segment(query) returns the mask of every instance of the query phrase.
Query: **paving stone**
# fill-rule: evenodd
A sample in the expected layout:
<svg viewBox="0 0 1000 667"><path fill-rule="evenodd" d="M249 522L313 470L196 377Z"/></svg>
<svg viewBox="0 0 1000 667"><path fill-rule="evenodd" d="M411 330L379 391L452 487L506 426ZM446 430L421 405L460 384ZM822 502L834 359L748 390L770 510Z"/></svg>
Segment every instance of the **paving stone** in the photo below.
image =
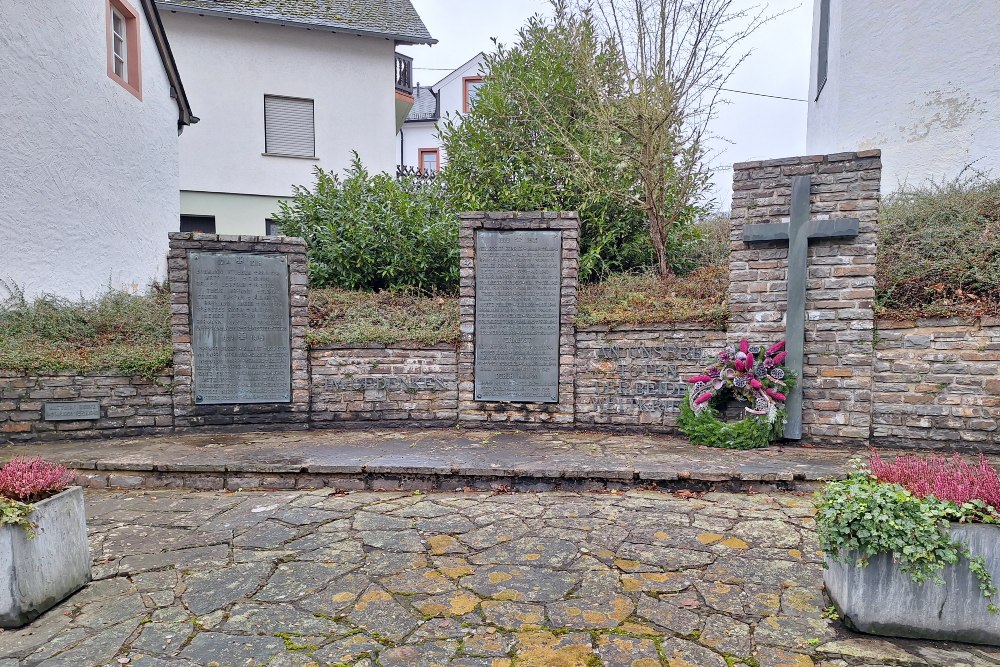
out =
<svg viewBox="0 0 1000 667"><path fill-rule="evenodd" d="M285 652L284 640L272 637L239 636L216 632L202 632L195 636L190 643L181 651L180 656L200 665L207 665L214 662L223 665L266 665L272 660Z"/></svg>
<svg viewBox="0 0 1000 667"><path fill-rule="evenodd" d="M270 549L277 547L297 536L297 529L275 521L268 520L257 524L237 535L233 541L234 545L242 547L249 547Z"/></svg>
<svg viewBox="0 0 1000 667"><path fill-rule="evenodd" d="M527 667L589 667L588 663L593 664L593 654L590 635L583 633L570 633L558 635L543 631L518 632L515 659L517 665Z"/></svg>
<svg viewBox="0 0 1000 667"><path fill-rule="evenodd" d="M517 539L495 546L468 558L470 563L481 565L498 564L512 564L535 565L543 567L562 568L571 564L579 554L579 548L572 542L561 539L543 539L528 537Z"/></svg>
<svg viewBox="0 0 1000 667"><path fill-rule="evenodd" d="M343 565L318 562L294 562L280 564L271 575L266 584L254 597L255 600L265 602L280 602L300 599L321 589L329 582L355 569L353 564Z"/></svg>
<svg viewBox="0 0 1000 667"><path fill-rule="evenodd" d="M670 601L658 599L645 595L640 597L636 607L636 614L640 617L646 619L658 626L681 635L690 635L701 630L703 620L699 614L674 604Z"/></svg>
<svg viewBox="0 0 1000 667"><path fill-rule="evenodd" d="M120 651L124 643L137 628L141 620L140 618L133 618L90 635L86 640L41 662L37 663L38 667L81 667L85 665L101 665L111 662Z"/></svg>
<svg viewBox="0 0 1000 667"><path fill-rule="evenodd" d="M552 602L562 599L579 582L579 577L567 572L512 565L498 565L479 568L474 574L462 579L461 584L483 597L489 597L499 600L533 602Z"/></svg>
<svg viewBox="0 0 1000 667"><path fill-rule="evenodd" d="M390 641L398 643L417 627L419 623L415 616L397 602L386 590L378 586L372 585L356 600L346 617L354 624L370 632L376 632Z"/></svg>
<svg viewBox="0 0 1000 667"><path fill-rule="evenodd" d="M601 635L597 641L597 652L604 667L662 667L656 646L651 639L611 635Z"/></svg>
<svg viewBox="0 0 1000 667"><path fill-rule="evenodd" d="M831 640L835 633L828 623L821 619L779 616L771 616L763 619L756 626L754 632L754 640L756 644L773 646L792 649L801 649Z"/></svg>
<svg viewBox="0 0 1000 667"><path fill-rule="evenodd" d="M254 593L263 583L271 572L270 564L250 563L193 573L185 578L186 589L182 596L183 602L192 613L199 616L213 612Z"/></svg>
<svg viewBox="0 0 1000 667"><path fill-rule="evenodd" d="M552 627L580 629L608 629L616 627L626 620L635 611L635 606L629 597L622 595L615 595L608 597L582 595L576 598L561 601L547 605L548 616Z"/></svg>
<svg viewBox="0 0 1000 667"><path fill-rule="evenodd" d="M670 667L727 667L726 661L719 655L690 641L678 638L670 638L662 643L663 653L666 657Z"/></svg>
<svg viewBox="0 0 1000 667"><path fill-rule="evenodd" d="M905 665L925 665L924 661L888 641L872 638L860 638L835 641L823 644L817 649L818 653L847 658L855 658L873 660L891 660L892 664Z"/></svg>
<svg viewBox="0 0 1000 667"><path fill-rule="evenodd" d="M444 642L427 642L420 644L392 648L381 651L379 655L379 661L382 667L447 667L458 646L458 642L446 641Z"/></svg>
<svg viewBox="0 0 1000 667"><path fill-rule="evenodd" d="M169 655L175 653L184 643L194 630L193 623L169 623L151 622L142 626L141 632L137 639L131 644L131 649L137 652L158 655Z"/></svg>
<svg viewBox="0 0 1000 667"><path fill-rule="evenodd" d="M356 661L370 655L376 656L385 646L367 635L359 633L330 643L322 647L313 653L313 657L322 664L327 663L339 665Z"/></svg>
<svg viewBox="0 0 1000 667"><path fill-rule="evenodd" d="M222 630L236 633L259 634L276 636L280 634L299 635L339 635L348 634L350 630L338 625L330 619L300 610L289 604L274 604L270 605L237 603L232 608Z"/></svg>
<svg viewBox="0 0 1000 667"><path fill-rule="evenodd" d="M516 644L516 637L510 633L499 631L491 627L487 628L481 627L464 639L462 647L464 653L472 656L503 657L507 656Z"/></svg>
<svg viewBox="0 0 1000 667"><path fill-rule="evenodd" d="M751 629L748 624L727 616L717 614L709 617L706 621L698 641L702 644L724 654L739 656L749 656L751 652Z"/></svg>
<svg viewBox="0 0 1000 667"><path fill-rule="evenodd" d="M377 530L359 532L363 545L391 552L422 552L426 550L426 546L419 532L412 530L388 531Z"/></svg>
<svg viewBox="0 0 1000 667"><path fill-rule="evenodd" d="M426 568L411 569L385 578L383 582L384 587L392 593L413 594L439 594L454 590L456 587L453 581L436 569Z"/></svg>
<svg viewBox="0 0 1000 667"><path fill-rule="evenodd" d="M545 623L545 608L541 605L517 602L495 601L485 601L480 605L487 622L500 627L512 630L529 630L542 628Z"/></svg>

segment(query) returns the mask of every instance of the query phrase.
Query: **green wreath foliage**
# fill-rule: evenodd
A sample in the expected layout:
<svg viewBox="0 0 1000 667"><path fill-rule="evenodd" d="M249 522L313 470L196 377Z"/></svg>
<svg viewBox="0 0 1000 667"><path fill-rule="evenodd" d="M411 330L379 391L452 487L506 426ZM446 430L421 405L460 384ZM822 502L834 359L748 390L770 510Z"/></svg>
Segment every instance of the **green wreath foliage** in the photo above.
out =
<svg viewBox="0 0 1000 667"><path fill-rule="evenodd" d="M734 422L723 422L714 404L715 400L708 406L697 413L691 408L691 398L690 393L681 403L678 427L695 444L720 448L743 450L766 447L772 442L782 437L786 416L785 408L780 408L775 422L769 422L766 416L753 415Z"/></svg>

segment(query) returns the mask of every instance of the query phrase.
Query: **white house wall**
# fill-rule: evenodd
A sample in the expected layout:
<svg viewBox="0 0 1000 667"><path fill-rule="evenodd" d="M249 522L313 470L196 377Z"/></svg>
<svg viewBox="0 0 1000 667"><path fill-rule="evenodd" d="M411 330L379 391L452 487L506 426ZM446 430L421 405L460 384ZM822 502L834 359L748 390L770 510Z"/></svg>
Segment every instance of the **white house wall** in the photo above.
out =
<svg viewBox="0 0 1000 667"><path fill-rule="evenodd" d="M403 164L407 166L418 168L420 167L419 153L420 149L427 149L440 148L440 142L436 123L432 121L422 122L405 123L401 131ZM441 156L444 157L444 149L441 147Z"/></svg>
<svg viewBox="0 0 1000 667"><path fill-rule="evenodd" d="M293 185L312 185L315 166L338 173L350 164L352 149L358 152L365 166L373 172L394 170L396 162L394 82L394 43L389 40L189 14L160 11L190 100L201 120L181 137L181 189L188 192L260 195L275 198L291 196ZM264 156L264 94L314 99L316 159ZM262 234L263 218L246 221L245 228L234 229L232 224L217 218L217 232ZM224 203L219 215L229 220L231 205ZM190 200L185 194L185 209Z"/></svg>
<svg viewBox="0 0 1000 667"><path fill-rule="evenodd" d="M859 0L831 0L828 80L816 101L816 59L819 1L815 0L815 11L807 147L812 154L882 148L883 190L892 191L904 182L915 184L931 179L954 178L967 164L1000 176L1000 11L999 0L881 0L872 3Z"/></svg>
<svg viewBox="0 0 1000 667"><path fill-rule="evenodd" d="M47 4L43 12L35 2L0 2L0 140L3 146L0 172L0 279L22 286L29 297L45 292L71 298L98 294L109 285L141 289L164 275L169 231L175 230L179 211L177 149L178 110L144 15L139 9L141 29L142 101L107 76L106 8L104 0L61 0Z"/></svg>

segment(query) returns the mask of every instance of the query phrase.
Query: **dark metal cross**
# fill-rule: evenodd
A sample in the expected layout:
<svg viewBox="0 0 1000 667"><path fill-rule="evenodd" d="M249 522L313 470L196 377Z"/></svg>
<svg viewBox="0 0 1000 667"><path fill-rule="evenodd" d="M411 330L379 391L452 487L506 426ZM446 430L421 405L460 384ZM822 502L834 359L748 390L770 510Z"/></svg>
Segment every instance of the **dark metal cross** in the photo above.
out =
<svg viewBox="0 0 1000 667"><path fill-rule="evenodd" d="M802 427L802 382L806 291L807 279L807 253L809 241L813 239L857 236L859 229L859 220L852 218L825 220L810 220L810 196L811 176L793 176L790 218L788 223L749 224L744 226L743 239L745 243L787 241L789 245L786 283L787 299L786 316L785 349L787 353L784 365L794 373L799 382L786 398L787 421L784 432L785 439L801 439Z"/></svg>

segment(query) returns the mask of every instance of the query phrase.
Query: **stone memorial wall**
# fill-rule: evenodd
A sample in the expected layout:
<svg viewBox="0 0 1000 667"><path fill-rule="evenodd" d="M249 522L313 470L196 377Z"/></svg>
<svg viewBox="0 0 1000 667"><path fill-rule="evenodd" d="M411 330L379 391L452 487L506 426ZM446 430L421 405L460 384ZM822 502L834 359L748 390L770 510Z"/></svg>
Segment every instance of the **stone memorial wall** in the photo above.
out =
<svg viewBox="0 0 1000 667"><path fill-rule="evenodd" d="M437 345L426 347L342 346L311 350L311 422L314 427L333 427L362 422L432 425L450 425L456 422L458 414L457 354L454 345Z"/></svg>
<svg viewBox="0 0 1000 667"><path fill-rule="evenodd" d="M809 220L829 221L840 218L857 218L860 233L853 238L809 240L806 268L802 430L803 440L854 441L867 439L871 428L872 358L877 217L881 170L880 151L797 157L734 164L729 304L731 312L728 328L730 343L744 336L756 342L781 340L785 335L786 286L788 277L788 242L744 243L744 226L789 220L793 177L810 175Z"/></svg>
<svg viewBox="0 0 1000 667"><path fill-rule="evenodd" d="M789 239L780 235L791 214L793 178L810 176L805 267L802 441L1000 451L1000 319L876 322L873 314L876 232L880 164L878 151L735 164L729 323L726 331L708 331L694 324L575 328L579 227L575 213L476 213L461 216L460 344L456 346L336 346L306 351L308 315L305 245L301 239L171 234L169 259L174 364L155 381L109 373L34 375L0 372L0 441L180 433L197 428L246 429L328 428L341 426L525 424L671 431L687 386L684 380L712 362L720 349L744 336L759 344L785 337Z"/></svg>
<svg viewBox="0 0 1000 667"><path fill-rule="evenodd" d="M304 240L292 238L174 233L169 236L168 275L172 300L172 337L174 345L175 429L209 426L231 426L257 429L307 427L309 416L309 367L305 333L308 322L308 286Z"/></svg>
<svg viewBox="0 0 1000 667"><path fill-rule="evenodd" d="M689 386L685 379L702 371L725 345L726 332L706 331L698 324L657 326L597 327L577 330L576 375L576 423L671 430L675 426L680 404Z"/></svg>
<svg viewBox="0 0 1000 667"><path fill-rule="evenodd" d="M570 424L574 418L575 339L574 335L579 245L579 224L575 212L537 212L533 213L473 213L460 215L460 316L461 340L458 359L459 419L460 423L491 422L551 423Z"/></svg>

